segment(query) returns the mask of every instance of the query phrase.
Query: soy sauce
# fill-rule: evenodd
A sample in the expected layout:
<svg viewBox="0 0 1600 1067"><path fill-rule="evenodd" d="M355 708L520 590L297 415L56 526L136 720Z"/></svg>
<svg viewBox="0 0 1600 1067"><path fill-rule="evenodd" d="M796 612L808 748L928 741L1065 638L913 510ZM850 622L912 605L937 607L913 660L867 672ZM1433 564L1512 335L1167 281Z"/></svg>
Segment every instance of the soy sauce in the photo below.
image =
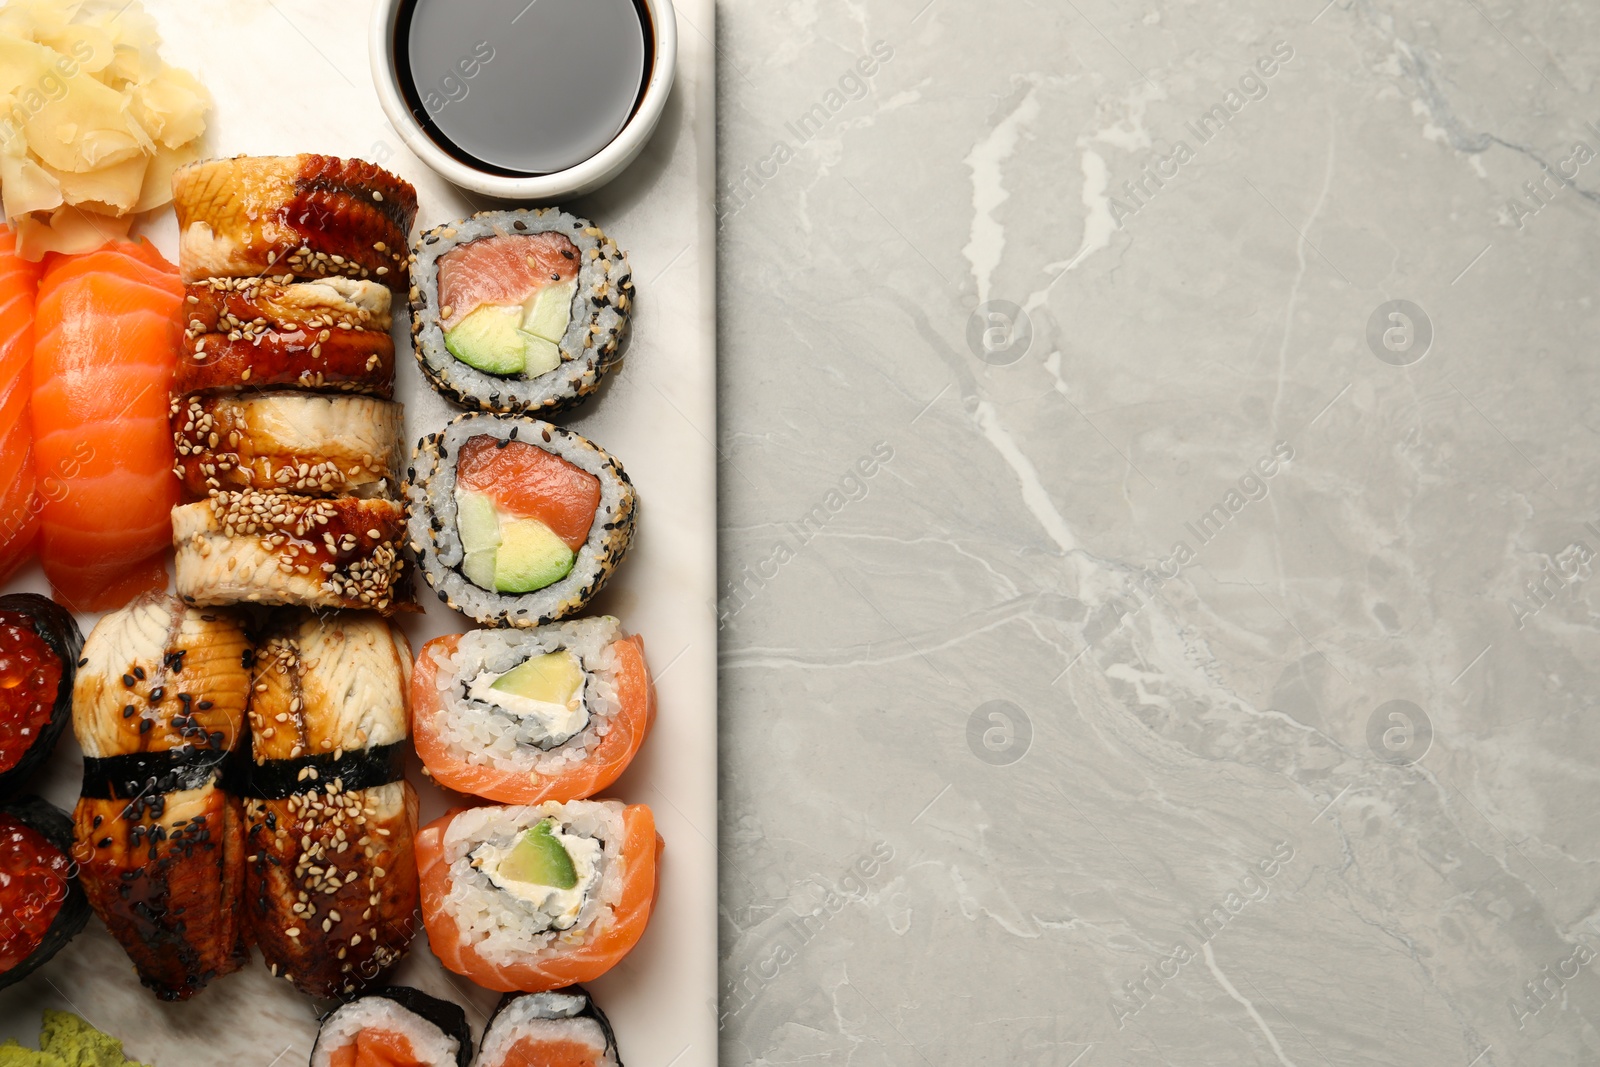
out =
<svg viewBox="0 0 1600 1067"><path fill-rule="evenodd" d="M407 0L395 23L394 55L401 88L414 115L440 147L473 166L507 175L539 175L566 169L592 157L614 139L639 105L653 58L648 14L639 0Z"/></svg>

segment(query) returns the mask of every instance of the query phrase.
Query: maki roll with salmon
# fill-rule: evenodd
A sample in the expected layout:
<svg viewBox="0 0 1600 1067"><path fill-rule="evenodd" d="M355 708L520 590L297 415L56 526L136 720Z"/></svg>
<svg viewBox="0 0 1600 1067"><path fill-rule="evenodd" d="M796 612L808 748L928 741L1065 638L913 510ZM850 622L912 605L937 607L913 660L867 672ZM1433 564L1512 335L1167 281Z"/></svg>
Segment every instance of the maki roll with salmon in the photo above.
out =
<svg viewBox="0 0 1600 1067"><path fill-rule="evenodd" d="M536 1064L542 1067L622 1067L613 1030L605 1014L581 986L573 986L562 990L505 996L491 1018L482 1039L476 1067L524 1067Z"/></svg>
<svg viewBox="0 0 1600 1067"><path fill-rule="evenodd" d="M240 968L246 958L239 902L243 887L243 823L239 801L222 787L232 753L242 738L254 656L240 619L227 609L192 609L168 594L152 593L101 619L88 637L74 687L73 726L84 756L82 793L74 812L74 857L90 903L133 962L142 982L164 1000L188 1000L213 978Z"/></svg>
<svg viewBox="0 0 1600 1067"><path fill-rule="evenodd" d="M311 996L346 996L366 988L402 956L413 934L418 895L413 843L419 800L403 774L408 732L407 683L412 660L405 636L383 619L371 613L341 613L319 617L306 610L275 613L256 654L250 712L252 757L246 790L247 856L244 910L269 969Z"/></svg>
<svg viewBox="0 0 1600 1067"><path fill-rule="evenodd" d="M508 413L549 414L570 408L594 391L615 361L630 318L634 286L626 256L598 226L555 208L486 212L424 232L413 249L411 304L414 351L426 376L446 397L466 407Z"/></svg>
<svg viewBox="0 0 1600 1067"><path fill-rule="evenodd" d="M37 796L27 796L0 806L0 989L15 983L45 963L85 927L90 910L88 901L77 880L70 856L73 845L73 825L68 815Z"/></svg>
<svg viewBox="0 0 1600 1067"><path fill-rule="evenodd" d="M632 483L618 461L595 444L574 433L534 419L466 413L418 443L408 475L409 540L425 578L446 604L484 624L528 628L576 615L601 588L625 555L632 539L637 499Z"/></svg>
<svg viewBox="0 0 1600 1067"><path fill-rule="evenodd" d="M265 277L210 278L185 285L185 339L173 375L172 390L179 395L204 390L235 391L284 386L331 392L363 393L387 399L393 395L394 353L390 289L375 282L333 277L296 283L292 274Z"/></svg>
<svg viewBox="0 0 1600 1067"><path fill-rule="evenodd" d="M621 961L643 934L656 898L658 853L662 845L649 807L606 800L515 806L485 806L449 813L418 832L416 843L423 915L432 951L445 967L490 990L542 992L594 980Z"/></svg>
<svg viewBox="0 0 1600 1067"><path fill-rule="evenodd" d="M655 695L639 636L624 636L616 618L600 616L525 630L480 630L433 639L421 649L412 679L414 745L432 777L444 787L505 803L523 804L584 799L608 788L629 765L654 721Z"/></svg>
<svg viewBox="0 0 1600 1067"><path fill-rule="evenodd" d="M472 1039L464 1011L456 1004L433 997L409 987L392 986L373 990L342 1005L323 1018L310 1060L310 1067L467 1067L472 1060Z"/></svg>
<svg viewBox="0 0 1600 1067"><path fill-rule="evenodd" d="M406 292L407 243L417 208L416 190L402 179L366 161L313 154L274 157L248 156L206 160L182 166L173 173L173 202L179 225L180 269L186 283L214 277L254 278L283 272L302 278L339 277L379 282L396 292Z"/></svg>
<svg viewBox="0 0 1600 1067"><path fill-rule="evenodd" d="M171 418L177 459L174 471L192 496L202 497L217 489L268 489L312 495L344 495L391 498L399 495L403 449L402 440L403 408L398 403L366 396L315 395L286 389L249 395L193 395L172 400Z"/></svg>
<svg viewBox="0 0 1600 1067"><path fill-rule="evenodd" d="M405 509L398 502L374 498L341 497L332 499L256 489L214 492L207 499L171 510L177 593L190 605L219 605L239 602L331 608L371 609L387 614L412 607L410 578L402 551L406 535Z"/></svg>
<svg viewBox="0 0 1600 1067"><path fill-rule="evenodd" d="M71 718L73 678L84 639L72 615L52 600L33 594L0 595L0 797L13 792L47 759Z"/></svg>

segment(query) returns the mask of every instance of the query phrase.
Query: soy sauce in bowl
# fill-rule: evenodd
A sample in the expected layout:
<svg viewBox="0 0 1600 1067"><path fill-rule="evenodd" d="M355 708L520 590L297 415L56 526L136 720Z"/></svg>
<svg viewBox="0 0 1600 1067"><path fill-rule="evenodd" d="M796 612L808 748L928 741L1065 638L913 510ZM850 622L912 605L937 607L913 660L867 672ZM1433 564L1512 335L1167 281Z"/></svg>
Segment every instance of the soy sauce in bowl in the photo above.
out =
<svg viewBox="0 0 1600 1067"><path fill-rule="evenodd" d="M442 150L476 169L507 176L547 175L566 170L594 157L617 137L639 106L650 77L653 54L650 15L641 0L401 0L393 25L392 54L400 91L413 118Z"/></svg>

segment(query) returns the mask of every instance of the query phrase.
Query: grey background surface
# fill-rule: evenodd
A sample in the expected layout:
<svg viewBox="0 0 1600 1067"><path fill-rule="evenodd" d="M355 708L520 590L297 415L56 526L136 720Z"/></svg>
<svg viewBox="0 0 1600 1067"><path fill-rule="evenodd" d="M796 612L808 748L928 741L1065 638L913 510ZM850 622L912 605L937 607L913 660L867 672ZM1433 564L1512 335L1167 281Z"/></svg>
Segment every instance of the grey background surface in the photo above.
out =
<svg viewBox="0 0 1600 1067"><path fill-rule="evenodd" d="M1600 862L1595 674L1600 522L1594 234L1600 215L1600 9L1589 3L1480 0L1233 0L1229 2L729 0L719 5L722 1057L726 1064L1582 1064L1600 1061Z"/></svg>

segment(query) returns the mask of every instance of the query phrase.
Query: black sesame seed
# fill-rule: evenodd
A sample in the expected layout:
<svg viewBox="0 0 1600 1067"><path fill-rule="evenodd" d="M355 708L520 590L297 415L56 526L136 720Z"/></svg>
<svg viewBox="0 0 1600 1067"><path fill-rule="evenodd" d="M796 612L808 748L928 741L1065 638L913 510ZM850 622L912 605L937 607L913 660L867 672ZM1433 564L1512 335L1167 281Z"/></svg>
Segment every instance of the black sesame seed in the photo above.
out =
<svg viewBox="0 0 1600 1067"><path fill-rule="evenodd" d="M125 706L122 710L122 717L126 719L131 717L135 711L135 706L130 704Z"/></svg>
<svg viewBox="0 0 1600 1067"><path fill-rule="evenodd" d="M150 704L159 704L164 697L165 692L164 687L156 687L149 695Z"/></svg>
<svg viewBox="0 0 1600 1067"><path fill-rule="evenodd" d="M123 684L127 688L132 688L136 682L131 675L125 674L122 677Z"/></svg>
<svg viewBox="0 0 1600 1067"><path fill-rule="evenodd" d="M77 667L81 668L87 665L89 661L86 657L81 659L77 663Z"/></svg>
<svg viewBox="0 0 1600 1067"><path fill-rule="evenodd" d="M139 734L144 734L148 732L153 725L153 720L149 719L143 719L140 724L139 729Z"/></svg>
<svg viewBox="0 0 1600 1067"><path fill-rule="evenodd" d="M208 700L200 700L196 706L201 710L209 710L214 706L212 702Z"/></svg>
<svg viewBox="0 0 1600 1067"><path fill-rule="evenodd" d="M146 675L142 667L134 666L133 673L134 677L141 681L145 680Z"/></svg>

